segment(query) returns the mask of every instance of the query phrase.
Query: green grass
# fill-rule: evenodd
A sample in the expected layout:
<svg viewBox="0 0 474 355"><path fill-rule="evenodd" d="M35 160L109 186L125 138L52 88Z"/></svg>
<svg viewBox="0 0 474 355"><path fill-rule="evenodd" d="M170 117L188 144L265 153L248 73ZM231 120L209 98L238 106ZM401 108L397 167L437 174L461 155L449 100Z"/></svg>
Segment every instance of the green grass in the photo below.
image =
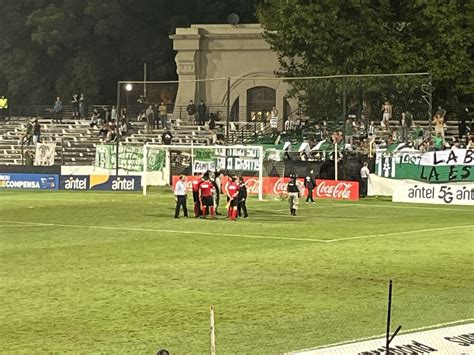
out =
<svg viewBox="0 0 474 355"><path fill-rule="evenodd" d="M161 348L168 348L174 354L209 354L209 305L215 304L217 348L219 354L275 354L357 338L382 334L385 330L386 300L388 279L394 279L393 326L401 324L406 330L474 317L473 246L473 208L395 204L385 200L369 199L357 203L320 201L315 205L300 205L297 217L290 217L286 201L249 201L250 218L233 223L223 218L218 220L172 219L174 200L169 192L156 192L146 197L139 194L79 192L26 192L0 190L0 352L63 352L152 353ZM358 237L364 238L327 242L323 240ZM438 229L413 233L406 232L427 229Z"/></svg>

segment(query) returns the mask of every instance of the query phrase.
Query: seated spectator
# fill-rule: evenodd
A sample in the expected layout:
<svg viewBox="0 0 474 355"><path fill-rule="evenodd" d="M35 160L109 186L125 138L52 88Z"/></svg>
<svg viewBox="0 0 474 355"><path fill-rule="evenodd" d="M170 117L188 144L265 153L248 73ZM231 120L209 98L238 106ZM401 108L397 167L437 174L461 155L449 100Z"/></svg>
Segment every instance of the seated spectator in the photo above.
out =
<svg viewBox="0 0 474 355"><path fill-rule="evenodd" d="M93 111L91 118L90 127L99 127L101 124L101 116L97 108L96 107Z"/></svg>
<svg viewBox="0 0 474 355"><path fill-rule="evenodd" d="M126 136L128 132L129 128L129 126L125 120L122 120L120 124L118 129L121 136Z"/></svg>
<svg viewBox="0 0 474 355"><path fill-rule="evenodd" d="M109 123L105 122L104 122L101 127L98 134L98 137L104 139L106 138L109 130Z"/></svg>
<svg viewBox="0 0 474 355"><path fill-rule="evenodd" d="M217 137L216 144L222 145L225 144L225 131L223 125L219 125L217 128L217 132L216 139Z"/></svg>
<svg viewBox="0 0 474 355"><path fill-rule="evenodd" d="M168 145L170 145L172 141L173 135L172 137L172 133L168 130L165 130L162 135L162 140L163 144Z"/></svg>

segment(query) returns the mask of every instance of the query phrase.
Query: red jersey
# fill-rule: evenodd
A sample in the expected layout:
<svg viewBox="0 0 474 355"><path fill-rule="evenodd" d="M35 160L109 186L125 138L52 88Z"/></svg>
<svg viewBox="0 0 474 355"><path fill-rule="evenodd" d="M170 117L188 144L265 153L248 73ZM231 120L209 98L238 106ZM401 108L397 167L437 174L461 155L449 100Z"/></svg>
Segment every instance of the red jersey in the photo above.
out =
<svg viewBox="0 0 474 355"><path fill-rule="evenodd" d="M192 181L192 191L194 192L198 192L199 190L199 186L202 181L201 179L197 179Z"/></svg>
<svg viewBox="0 0 474 355"><path fill-rule="evenodd" d="M239 186L236 184L232 182L228 185L227 190L228 188L228 195L230 198L234 198L237 197L239 189Z"/></svg>
<svg viewBox="0 0 474 355"><path fill-rule="evenodd" d="M214 187L213 186L211 182L207 181L204 181L200 183L199 186L201 197L212 197L212 191Z"/></svg>

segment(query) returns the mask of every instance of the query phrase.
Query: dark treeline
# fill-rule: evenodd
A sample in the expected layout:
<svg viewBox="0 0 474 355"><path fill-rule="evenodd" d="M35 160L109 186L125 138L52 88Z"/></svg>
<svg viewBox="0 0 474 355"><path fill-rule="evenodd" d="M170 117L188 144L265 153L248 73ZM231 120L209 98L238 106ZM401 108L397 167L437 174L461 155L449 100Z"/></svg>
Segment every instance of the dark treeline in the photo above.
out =
<svg viewBox="0 0 474 355"><path fill-rule="evenodd" d="M6 93L16 104L51 104L57 94L69 99L75 92L84 92L90 102L111 103L115 100L117 80L141 80L143 76L143 63L148 63L148 76L150 80L171 80L177 78L172 45L169 35L174 33L176 27L187 26L193 23L226 23L228 15L233 12L238 13L242 22L256 22L254 1L247 0L44 0L1 0L0 23L0 93Z"/></svg>

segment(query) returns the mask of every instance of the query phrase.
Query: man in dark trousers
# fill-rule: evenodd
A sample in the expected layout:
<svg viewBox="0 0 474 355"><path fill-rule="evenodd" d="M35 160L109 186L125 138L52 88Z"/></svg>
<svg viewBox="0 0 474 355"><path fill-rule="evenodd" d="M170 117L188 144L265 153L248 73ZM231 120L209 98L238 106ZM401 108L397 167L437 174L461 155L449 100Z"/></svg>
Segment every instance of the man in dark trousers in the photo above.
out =
<svg viewBox="0 0 474 355"><path fill-rule="evenodd" d="M305 187L307 191L306 203L308 203L310 202L314 204L315 203L313 197L313 190L316 186L316 182L313 174L313 170L310 170L310 171L305 178Z"/></svg>
<svg viewBox="0 0 474 355"><path fill-rule="evenodd" d="M201 100L197 108L198 124L200 125L204 125L206 120L207 111L207 107L204 102L205 101Z"/></svg>
<svg viewBox="0 0 474 355"><path fill-rule="evenodd" d="M198 174L197 179L193 180L192 183L192 191L193 195L194 209L195 217L198 218L201 214L201 206L199 194L199 186L202 181L202 174Z"/></svg>
<svg viewBox="0 0 474 355"><path fill-rule="evenodd" d="M186 194L185 177L184 175L180 175L179 179L176 184L174 190L176 205L174 218L179 218L179 214L181 206L183 209L184 217L187 218L188 216L186 202L187 195Z"/></svg>
<svg viewBox="0 0 474 355"><path fill-rule="evenodd" d="M292 173L291 175L290 173L290 179L287 186L288 197L288 201L290 209L290 212L292 216L296 216L296 211L297 211L300 194L300 192L299 188L297 184L297 179L296 174Z"/></svg>
<svg viewBox="0 0 474 355"><path fill-rule="evenodd" d="M239 177L239 182L238 203L238 216L242 218L242 211L243 213L243 218L247 218L248 214L246 205L247 195L247 190L243 177Z"/></svg>

